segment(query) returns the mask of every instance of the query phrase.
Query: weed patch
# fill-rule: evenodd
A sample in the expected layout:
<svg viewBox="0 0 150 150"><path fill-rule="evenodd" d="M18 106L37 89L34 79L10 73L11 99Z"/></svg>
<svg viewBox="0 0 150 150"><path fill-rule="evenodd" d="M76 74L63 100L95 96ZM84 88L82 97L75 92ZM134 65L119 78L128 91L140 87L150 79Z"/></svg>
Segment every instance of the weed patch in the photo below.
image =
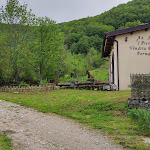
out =
<svg viewBox="0 0 150 150"><path fill-rule="evenodd" d="M130 109L132 110L128 110L128 115L137 122L138 125L140 130L145 134L145 135L150 136L150 111L146 109Z"/></svg>
<svg viewBox="0 0 150 150"><path fill-rule="evenodd" d="M12 144L10 139L4 134L0 134L0 150L14 150L12 148Z"/></svg>

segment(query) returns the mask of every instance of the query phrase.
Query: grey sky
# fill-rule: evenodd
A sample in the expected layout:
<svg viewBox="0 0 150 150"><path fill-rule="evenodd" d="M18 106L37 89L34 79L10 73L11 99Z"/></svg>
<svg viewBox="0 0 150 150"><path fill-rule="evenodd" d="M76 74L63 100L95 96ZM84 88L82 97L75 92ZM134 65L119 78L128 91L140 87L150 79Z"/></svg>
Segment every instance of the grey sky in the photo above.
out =
<svg viewBox="0 0 150 150"><path fill-rule="evenodd" d="M28 3L28 8L31 8L33 13L37 16L42 17L46 16L53 20L54 20L58 23L63 22L67 22L73 20L84 18L90 16L95 16L100 14L120 4L125 3L132 0L19 0L22 5L24 1L27 5ZM0 5L5 5L7 1L7 0L0 0Z"/></svg>

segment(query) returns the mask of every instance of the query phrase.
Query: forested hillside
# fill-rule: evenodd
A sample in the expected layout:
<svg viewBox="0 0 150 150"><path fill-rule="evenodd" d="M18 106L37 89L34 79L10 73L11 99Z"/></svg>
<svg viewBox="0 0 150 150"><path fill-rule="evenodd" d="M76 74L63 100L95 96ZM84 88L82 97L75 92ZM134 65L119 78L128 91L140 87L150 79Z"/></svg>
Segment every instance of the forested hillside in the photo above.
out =
<svg viewBox="0 0 150 150"><path fill-rule="evenodd" d="M113 30L120 29L135 26L144 23L150 22L150 0L133 0L126 4L122 4L104 13L94 17L89 17L64 23L56 24L56 22L46 17L44 18L39 18L34 15L31 10L28 11L26 4L22 5L19 4L19 0L8 0L6 7L1 7L0 11L0 85L4 84L13 83L23 83L36 84L38 80L41 84L46 82L52 79L58 82L60 78L64 78L77 77L85 74L85 70L93 70L99 67L107 62L101 56L102 47L103 39L105 32L115 31Z"/></svg>
<svg viewBox="0 0 150 150"><path fill-rule="evenodd" d="M65 43L70 51L74 53L80 53L87 54L92 47L98 51L102 51L102 42L104 35L105 32L113 31L119 29L130 27L142 24L143 23L149 23L150 21L150 1L148 0L131 0L133 1L126 3L128 4L122 4L116 7L115 7L108 11L104 13L94 17L90 17L61 24L62 31L64 32L65 36Z"/></svg>

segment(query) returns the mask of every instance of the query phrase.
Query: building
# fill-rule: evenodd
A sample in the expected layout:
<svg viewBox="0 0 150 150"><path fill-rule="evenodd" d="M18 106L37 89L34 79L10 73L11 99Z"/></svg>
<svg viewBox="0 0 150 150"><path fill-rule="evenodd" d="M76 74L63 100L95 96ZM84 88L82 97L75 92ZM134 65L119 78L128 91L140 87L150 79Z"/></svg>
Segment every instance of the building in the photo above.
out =
<svg viewBox="0 0 150 150"><path fill-rule="evenodd" d="M150 24L146 24L134 27L115 31L106 33L104 38L103 45L103 51L102 56L105 57L109 57L109 81L111 85L115 85L117 90L126 90L130 89L130 74L143 74L150 74Z"/></svg>

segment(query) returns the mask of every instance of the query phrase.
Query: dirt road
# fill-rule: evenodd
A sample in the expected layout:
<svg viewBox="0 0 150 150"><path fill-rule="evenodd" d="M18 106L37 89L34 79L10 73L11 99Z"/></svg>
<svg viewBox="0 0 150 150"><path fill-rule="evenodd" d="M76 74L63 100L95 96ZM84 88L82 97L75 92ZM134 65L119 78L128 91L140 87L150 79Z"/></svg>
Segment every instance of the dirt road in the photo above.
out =
<svg viewBox="0 0 150 150"><path fill-rule="evenodd" d="M0 132L8 133L7 134L8 136L13 139L14 149L17 150L122 150L118 146L114 146L107 137L103 136L99 132L91 130L71 120L55 115L52 114L48 115L41 113L31 109L25 108L19 105L14 104L0 100Z"/></svg>

